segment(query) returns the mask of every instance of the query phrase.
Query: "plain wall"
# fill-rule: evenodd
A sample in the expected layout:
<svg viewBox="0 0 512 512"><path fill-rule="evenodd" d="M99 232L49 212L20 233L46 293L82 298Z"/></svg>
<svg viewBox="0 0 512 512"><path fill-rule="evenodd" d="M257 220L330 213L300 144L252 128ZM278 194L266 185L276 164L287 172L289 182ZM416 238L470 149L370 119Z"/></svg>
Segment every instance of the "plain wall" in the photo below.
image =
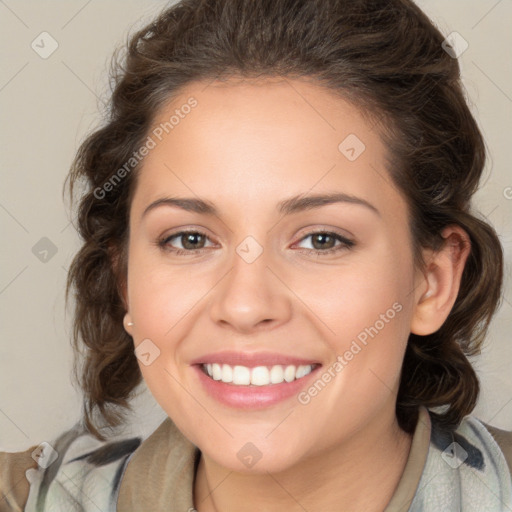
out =
<svg viewBox="0 0 512 512"><path fill-rule="evenodd" d="M0 135L0 221L3 248L0 265L0 450L16 451L55 437L79 418L81 396L71 383L70 312L65 317L64 292L67 269L79 245L78 235L70 223L68 204L62 199L62 187L72 159L81 141L100 121L98 110L107 97L109 60L114 50L125 41L126 35L150 20L167 3L152 1L11 1L0 3L0 109L2 120ZM512 430L512 344L509 339L512 323L512 295L510 291L512 176L510 169L512 142L510 122L512 110L511 30L512 2L503 0L420 0L419 4L446 35L456 30L470 44L460 58L464 82L473 112L480 124L489 149L489 156L483 188L477 193L475 205L497 229L505 248L507 263L505 299L493 322L482 354L473 360L482 384L480 400L473 414L483 420L501 428ZM146 390L135 402L136 412L127 431L148 434L167 416ZM43 48L38 35L47 31L58 44L57 50L45 60L30 46L35 39L39 52L49 51L52 43L47 35ZM41 261L45 249L47 261Z"/></svg>

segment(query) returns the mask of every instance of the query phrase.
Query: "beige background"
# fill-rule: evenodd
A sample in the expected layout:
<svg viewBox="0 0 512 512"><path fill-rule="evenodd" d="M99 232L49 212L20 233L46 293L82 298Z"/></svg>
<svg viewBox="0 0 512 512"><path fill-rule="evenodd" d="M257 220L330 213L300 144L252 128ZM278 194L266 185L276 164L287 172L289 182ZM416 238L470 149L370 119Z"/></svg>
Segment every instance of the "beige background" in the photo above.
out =
<svg viewBox="0 0 512 512"><path fill-rule="evenodd" d="M94 128L108 90L107 73L110 56L131 32L149 20L167 4L154 1L28 1L0 0L0 70L1 154L0 222L3 248L0 258L0 310L1 314L0 375L0 450L16 451L53 438L76 421L80 411L80 397L71 384L70 316L64 313L64 288L67 269L79 242L61 195L63 182L74 154L85 134ZM482 394L474 415L499 427L512 430L512 345L509 334L512 326L512 294L510 288L512 190L510 121L512 114L511 30L512 4L509 0L420 0L419 4L446 35L456 30L470 45L460 58L466 89L487 141L490 155L484 186L477 196L476 205L500 233L507 255L507 277L504 302L493 323L484 352L475 362L482 384ZM166 417L147 390L136 401L137 412L128 431L148 434ZM44 60L30 45L43 32L48 32L58 45L57 51ZM57 253L48 252L46 263L37 258L32 247L47 247L49 242L42 237L49 239ZM45 49L50 49L50 39L45 35Z"/></svg>

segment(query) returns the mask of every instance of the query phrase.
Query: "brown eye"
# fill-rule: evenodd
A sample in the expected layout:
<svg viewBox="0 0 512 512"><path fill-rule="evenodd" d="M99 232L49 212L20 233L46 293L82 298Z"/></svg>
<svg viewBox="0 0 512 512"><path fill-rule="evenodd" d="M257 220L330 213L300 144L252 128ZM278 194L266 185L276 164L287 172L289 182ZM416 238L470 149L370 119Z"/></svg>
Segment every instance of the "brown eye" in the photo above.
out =
<svg viewBox="0 0 512 512"><path fill-rule="evenodd" d="M322 231L318 231L309 234L302 238L301 242L308 239L311 239L311 248L306 248L308 252L312 252L319 255L323 255L344 250L349 249L355 245L356 243L336 233Z"/></svg>
<svg viewBox="0 0 512 512"><path fill-rule="evenodd" d="M315 249L328 249L334 247L336 242L336 239L330 235L325 233L319 233L312 235L312 244Z"/></svg>
<svg viewBox="0 0 512 512"><path fill-rule="evenodd" d="M159 244L161 248L179 254L188 253L186 252L192 253L195 251L200 251L206 247L206 242L208 239L207 235L201 232L195 231L182 231L171 235L160 240L158 244Z"/></svg>
<svg viewBox="0 0 512 512"><path fill-rule="evenodd" d="M202 234L198 233L185 233L180 235L181 242L184 249L194 250L195 249L201 248L204 246L205 238Z"/></svg>

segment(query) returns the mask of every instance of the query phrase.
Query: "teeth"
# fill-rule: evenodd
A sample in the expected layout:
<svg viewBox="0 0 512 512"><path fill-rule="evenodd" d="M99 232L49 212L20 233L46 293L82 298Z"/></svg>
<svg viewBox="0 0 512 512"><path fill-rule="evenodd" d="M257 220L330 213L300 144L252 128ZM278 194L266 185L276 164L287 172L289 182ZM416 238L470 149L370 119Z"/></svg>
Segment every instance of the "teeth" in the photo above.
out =
<svg viewBox="0 0 512 512"><path fill-rule="evenodd" d="M284 373L284 380L288 382L290 382L294 380L295 379L296 369L293 365L290 365L286 367Z"/></svg>
<svg viewBox="0 0 512 512"><path fill-rule="evenodd" d="M233 371L232 367L226 364L223 364L222 369L222 376L221 380L226 383L229 383L233 381Z"/></svg>
<svg viewBox="0 0 512 512"><path fill-rule="evenodd" d="M273 366L270 372L270 381L273 385L274 384L283 382L284 378L284 372L283 367L279 365L274 365L276 366Z"/></svg>
<svg viewBox="0 0 512 512"><path fill-rule="evenodd" d="M233 378L232 383L238 385L246 385L250 384L250 369L246 367L242 366L235 366L233 369Z"/></svg>
<svg viewBox="0 0 512 512"><path fill-rule="evenodd" d="M271 384L279 384L283 382L290 382L308 375L313 369L313 365L302 365L298 366L292 365L285 366L279 365L275 365L270 367L262 366L251 368L239 365L233 367L227 364L222 364L215 363L211 364L202 365L203 370L214 380L221 381L225 383L231 383L235 385L246 386L250 385L257 386L263 386Z"/></svg>
<svg viewBox="0 0 512 512"><path fill-rule="evenodd" d="M212 375L214 380L221 380L222 376L222 370L219 364L212 364Z"/></svg>

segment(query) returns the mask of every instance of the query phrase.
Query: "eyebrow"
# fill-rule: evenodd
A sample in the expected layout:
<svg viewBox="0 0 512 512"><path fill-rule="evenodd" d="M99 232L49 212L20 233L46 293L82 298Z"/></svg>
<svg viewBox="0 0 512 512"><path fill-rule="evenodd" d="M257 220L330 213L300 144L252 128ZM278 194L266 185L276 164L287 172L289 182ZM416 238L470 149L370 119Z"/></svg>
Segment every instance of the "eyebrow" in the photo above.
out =
<svg viewBox="0 0 512 512"><path fill-rule="evenodd" d="M302 195L294 196L278 203L277 208L278 212L284 215L288 215L308 210L319 208L323 206L338 203L344 203L360 205L365 207L379 216L381 215L378 209L373 205L367 201L359 197L343 193L334 193L330 194L325 194L304 196ZM143 218L150 211L156 208L164 205L176 207L191 212L207 215L218 216L219 212L213 203L200 199L194 198L164 197L151 202L145 209L142 215Z"/></svg>

